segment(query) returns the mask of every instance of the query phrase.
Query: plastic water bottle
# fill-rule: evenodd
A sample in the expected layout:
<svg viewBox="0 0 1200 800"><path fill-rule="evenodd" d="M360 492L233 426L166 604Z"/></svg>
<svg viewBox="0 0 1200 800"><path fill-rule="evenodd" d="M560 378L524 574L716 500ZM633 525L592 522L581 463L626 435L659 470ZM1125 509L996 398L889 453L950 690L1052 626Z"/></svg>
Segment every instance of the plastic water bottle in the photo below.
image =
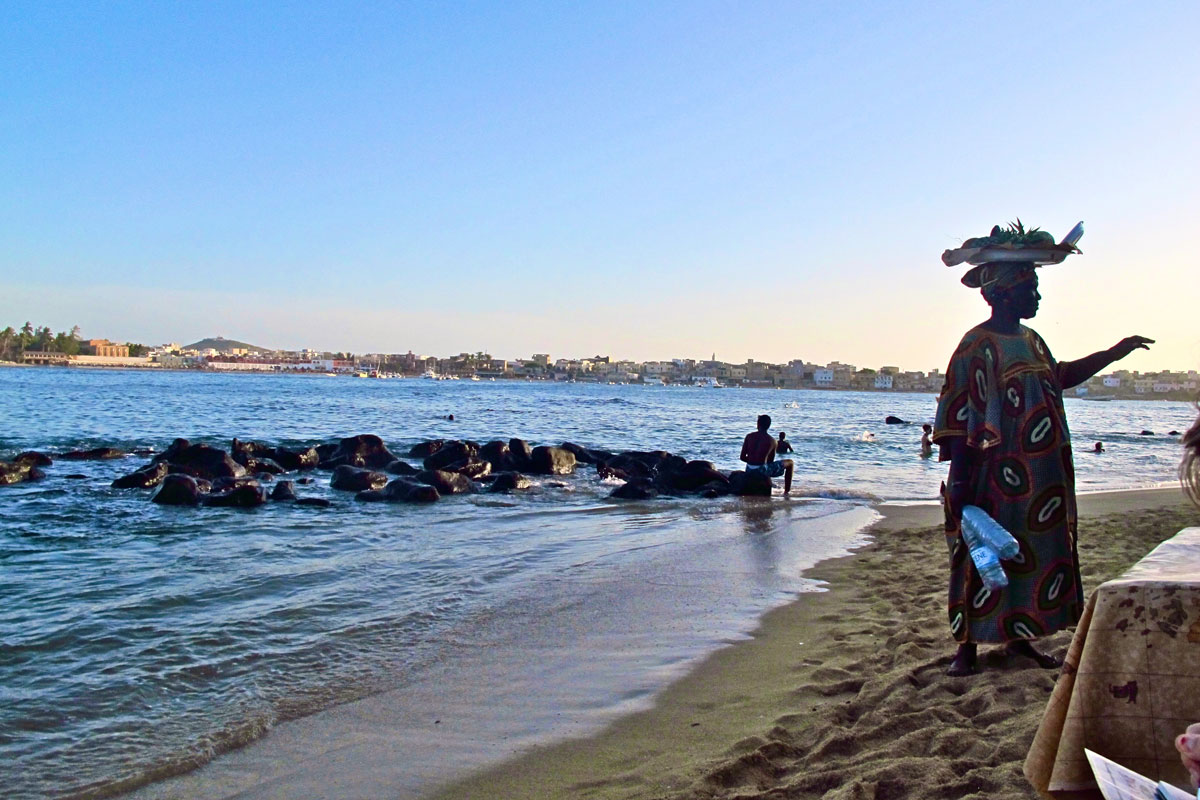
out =
<svg viewBox="0 0 1200 800"><path fill-rule="evenodd" d="M996 524L983 510L973 506L964 506L962 518L962 532L970 555L983 584L988 590L995 591L1008 585L1008 579L1000 562L1000 558L996 551L985 541L977 524L977 513Z"/></svg>
<svg viewBox="0 0 1200 800"><path fill-rule="evenodd" d="M1084 224L1081 220L1063 239L1061 243L1066 245L1075 246L1080 239L1081 239L1084 232Z"/></svg>
<svg viewBox="0 0 1200 800"><path fill-rule="evenodd" d="M1013 559L1020 553L1019 543L1011 534L984 510L974 505L966 505L963 510L963 526L973 526L984 543L994 550L1001 559Z"/></svg>

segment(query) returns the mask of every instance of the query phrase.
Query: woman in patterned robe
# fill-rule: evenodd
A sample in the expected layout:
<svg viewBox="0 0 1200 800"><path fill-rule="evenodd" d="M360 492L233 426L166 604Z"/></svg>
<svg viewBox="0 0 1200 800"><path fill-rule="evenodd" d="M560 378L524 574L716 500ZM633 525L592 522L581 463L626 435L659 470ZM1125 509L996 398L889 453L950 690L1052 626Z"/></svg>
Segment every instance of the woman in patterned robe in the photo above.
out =
<svg viewBox="0 0 1200 800"><path fill-rule="evenodd" d="M1076 506L1072 456L1062 392L1082 383L1110 364L1153 341L1139 336L1128 337L1113 347L1072 362L1057 362L1040 336L1019 321L1035 317L1040 299L1034 263L1007 262L983 265L968 272L962 283L981 289L992 310L991 318L967 332L951 357L939 402L933 440L941 447L941 460L951 461L945 497L947 513L946 533L951 553L949 616L951 631L960 647L948 670L952 676L977 672L977 642L1003 644L1009 654L1029 656L1045 669L1059 666L1058 659L1035 650L1030 642L1076 623L1084 605L1076 546ZM983 587L960 533L961 508L969 504L983 508L1018 540L1021 552L1013 559L1002 562L1009 579L1008 587L992 592Z"/></svg>

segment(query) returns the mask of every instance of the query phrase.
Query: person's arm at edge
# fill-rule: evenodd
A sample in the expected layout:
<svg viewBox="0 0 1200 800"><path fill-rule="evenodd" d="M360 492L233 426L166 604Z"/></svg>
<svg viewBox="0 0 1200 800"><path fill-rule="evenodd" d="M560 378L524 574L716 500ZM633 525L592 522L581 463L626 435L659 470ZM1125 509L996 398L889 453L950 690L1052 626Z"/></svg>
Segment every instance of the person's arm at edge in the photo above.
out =
<svg viewBox="0 0 1200 800"><path fill-rule="evenodd" d="M1149 349L1148 345L1155 342L1151 339L1136 335L1125 338L1109 349L1097 352L1078 360L1059 363L1062 389L1070 389L1083 383L1111 364L1124 358L1137 349Z"/></svg>
<svg viewBox="0 0 1200 800"><path fill-rule="evenodd" d="M742 446L741 453L739 457L741 461L748 462L748 450L752 434L748 434L745 438Z"/></svg>

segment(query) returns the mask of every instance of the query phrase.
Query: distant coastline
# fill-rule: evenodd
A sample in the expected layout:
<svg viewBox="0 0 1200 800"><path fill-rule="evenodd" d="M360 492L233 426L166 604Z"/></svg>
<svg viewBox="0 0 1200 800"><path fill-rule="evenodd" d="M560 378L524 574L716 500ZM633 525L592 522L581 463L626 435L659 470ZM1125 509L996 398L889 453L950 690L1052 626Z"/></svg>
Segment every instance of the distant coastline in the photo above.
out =
<svg viewBox="0 0 1200 800"><path fill-rule="evenodd" d="M188 373L210 375L257 375L295 376L317 378L361 378L371 380L423 380L421 374L402 374L374 375L360 371L346 371L335 373L326 373L303 369L216 369L199 366L179 367L162 365L147 359L146 363L141 365L67 362L55 365L33 364L0 360L0 368L33 368L117 371ZM937 390L920 387L835 386L815 385L767 385L755 382L738 383L732 382L719 387L725 389L755 389L797 391L846 392L864 392L894 394L937 394ZM532 383L574 383L596 385L631 385L662 386L666 388L707 388L690 381L665 382L658 379L613 381L596 378L564 378L505 375L483 377L479 382ZM1127 392L1102 395L1080 395L1067 398L1095 401L1119 400L1192 402L1197 400L1197 394L1189 389L1176 391L1148 393ZM471 376L455 376L447 379L473 382Z"/></svg>

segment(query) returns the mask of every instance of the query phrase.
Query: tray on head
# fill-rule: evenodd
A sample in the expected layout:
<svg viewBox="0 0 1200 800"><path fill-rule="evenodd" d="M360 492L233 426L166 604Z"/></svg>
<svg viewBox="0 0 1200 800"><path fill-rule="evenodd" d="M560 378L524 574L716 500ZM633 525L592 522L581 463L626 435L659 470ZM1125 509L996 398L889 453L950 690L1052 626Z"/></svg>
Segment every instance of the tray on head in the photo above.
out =
<svg viewBox="0 0 1200 800"><path fill-rule="evenodd" d="M943 251L942 259L945 264L952 267L964 263L975 265L996 262L1031 262L1038 265L1059 264L1070 254L1081 252L1075 246L1064 244L1057 244L1028 248L1015 248L1000 246L992 246L980 248L961 248Z"/></svg>

